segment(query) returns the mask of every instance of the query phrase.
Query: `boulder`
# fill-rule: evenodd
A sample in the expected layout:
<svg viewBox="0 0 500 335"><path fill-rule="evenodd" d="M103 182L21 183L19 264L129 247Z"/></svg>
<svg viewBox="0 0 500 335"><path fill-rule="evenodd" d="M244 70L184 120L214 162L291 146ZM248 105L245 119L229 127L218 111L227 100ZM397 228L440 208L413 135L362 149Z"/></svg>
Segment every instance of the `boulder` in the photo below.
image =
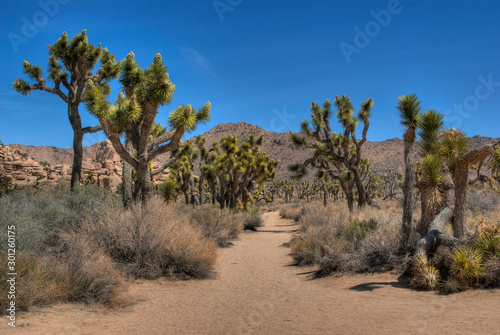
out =
<svg viewBox="0 0 500 335"><path fill-rule="evenodd" d="M82 169L85 170L94 170L95 168L91 163L87 161L83 161L82 164Z"/></svg>

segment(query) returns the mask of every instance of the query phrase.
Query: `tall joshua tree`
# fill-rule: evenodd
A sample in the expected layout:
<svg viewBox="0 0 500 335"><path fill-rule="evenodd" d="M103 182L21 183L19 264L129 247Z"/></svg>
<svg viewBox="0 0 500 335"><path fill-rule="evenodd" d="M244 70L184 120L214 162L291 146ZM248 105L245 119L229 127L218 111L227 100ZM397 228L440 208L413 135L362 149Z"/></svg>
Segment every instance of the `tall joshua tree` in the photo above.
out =
<svg viewBox="0 0 500 335"><path fill-rule="evenodd" d="M181 105L169 114L169 129L162 135L152 138L152 134L159 108L170 103L175 87L169 79L168 68L162 61L161 55L157 54L154 58L154 62L146 69L141 69L134 59L134 54L130 53L123 62L121 78L120 78L125 96L121 91L113 106L107 101L110 91L89 81L87 90L84 97L89 111L98 118L102 127L116 151L124 161L131 165L137 173L137 178L134 193L134 199L147 198L153 191L151 176L159 171L150 171L149 162L162 153L171 152L179 148L184 133L194 130L198 124L206 122L210 117L210 103L208 102L196 112L190 105ZM125 133L131 141L134 153L127 150L120 140L120 133ZM165 164L158 169L164 169L168 166Z"/></svg>
<svg viewBox="0 0 500 335"><path fill-rule="evenodd" d="M495 166L499 161L497 145L488 145L469 151L469 143L468 139L463 131L450 128L443 133L442 144L440 150L440 154L445 160L447 164L453 180L455 194L453 218L452 222L454 237L461 239L465 238L466 230L466 216L468 200L468 182L469 170L471 166L491 156L493 157L492 164L493 171Z"/></svg>
<svg viewBox="0 0 500 335"><path fill-rule="evenodd" d="M421 192L421 218L417 226L417 232L422 236L427 235L429 226L434 218L445 205L444 200L444 193L448 188L445 182L445 176L443 168L443 158L439 155L440 143L440 138L443 125L443 115L434 110L428 110L420 115L419 126L419 135L421 139L422 169L421 178L418 184Z"/></svg>
<svg viewBox="0 0 500 335"><path fill-rule="evenodd" d="M353 182L358 191L358 207L364 207L370 200L366 192L362 174L361 163L362 145L366 142L368 129L370 124L369 120L374 103L371 97L362 103L357 117L354 116L354 110L349 98L344 95L342 97L336 96L335 103L337 110L337 119L344 129L343 133L332 133L330 119L333 114L328 98L321 109L314 101L311 106L311 120L313 127L311 128L308 121L301 121L301 134L306 136L301 136L290 131L293 143L298 147L305 147L314 149L313 155L302 163L289 166L290 171L295 172L295 177L300 178L305 175L306 169L309 165L316 168L322 169L329 174L331 180L339 180L343 190L347 197L349 209L353 211L352 200L352 190L349 181ZM359 121L363 122L362 139L357 139L356 130Z"/></svg>
<svg viewBox="0 0 500 335"><path fill-rule="evenodd" d="M86 83L90 79L97 85L108 87L105 83L118 77L120 70L120 66L109 52L100 45L96 47L88 42L85 29L70 40L65 31L54 45L49 45L49 65L48 78L55 85L49 86L43 76L42 68L37 65L33 65L26 61L23 62L23 72L35 83L31 84L21 79L16 79L13 83L13 89L26 96L36 89L58 95L67 105L68 117L74 133L73 146L73 161L71 179L71 189L81 180L81 169L83 154L82 142L84 134L97 132L101 130L101 126L83 127L79 111L79 106L86 88ZM100 61L101 65L95 73L91 72Z"/></svg>
<svg viewBox="0 0 500 335"><path fill-rule="evenodd" d="M404 195L403 206L402 231L403 235L403 247L408 247L412 229L413 213L415 205L416 196L415 191L416 182L415 173L415 149L416 131L418 124L420 108L420 102L415 94L400 96L396 106L400 113L401 123L405 128L404 137L405 176L403 190Z"/></svg>

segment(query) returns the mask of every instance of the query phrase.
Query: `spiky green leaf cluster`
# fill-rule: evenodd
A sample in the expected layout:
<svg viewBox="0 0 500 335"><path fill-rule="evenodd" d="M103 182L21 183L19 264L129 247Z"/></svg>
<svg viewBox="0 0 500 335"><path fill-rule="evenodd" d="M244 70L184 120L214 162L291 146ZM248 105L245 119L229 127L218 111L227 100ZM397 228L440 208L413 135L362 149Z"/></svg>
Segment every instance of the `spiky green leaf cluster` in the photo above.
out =
<svg viewBox="0 0 500 335"><path fill-rule="evenodd" d="M103 87L95 84L90 80L87 84L87 88L84 93L82 98L86 105L88 112L100 119L105 119L109 117L110 113L110 105L107 99L108 98L109 90L103 89Z"/></svg>
<svg viewBox="0 0 500 335"><path fill-rule="evenodd" d="M128 98L124 97L123 93L121 91L117 100L115 100L115 104L110 108L109 117L110 121L120 130L124 129L129 125L135 123L139 121L142 115L142 110L140 105L136 101L135 96Z"/></svg>
<svg viewBox="0 0 500 335"><path fill-rule="evenodd" d="M358 119L362 121L363 122L367 122L371 116L371 110L373 109L374 105L373 99L371 98L369 98L362 102L360 110L358 114Z"/></svg>
<svg viewBox="0 0 500 335"><path fill-rule="evenodd" d="M335 105L338 109L337 110L337 114L338 122L343 125L344 128L349 128L356 129L357 123L354 117L354 111L352 103L350 102L350 98L344 95L343 94L341 98L337 95L335 98Z"/></svg>
<svg viewBox="0 0 500 335"><path fill-rule="evenodd" d="M23 94L22 95L26 96L31 93L31 87L29 83L28 82L21 79L16 78L12 85L12 86L16 92Z"/></svg>
<svg viewBox="0 0 500 335"><path fill-rule="evenodd" d="M449 169L453 176L459 160L465 156L468 151L469 147L469 141L464 131L451 128L443 132L440 146L439 153L446 161Z"/></svg>
<svg viewBox="0 0 500 335"><path fill-rule="evenodd" d="M27 60L23 61L23 73L27 75L30 79L37 80L43 77L43 72L40 66L30 64Z"/></svg>
<svg viewBox="0 0 500 335"><path fill-rule="evenodd" d="M398 99L396 107L400 113L401 123L404 127L416 129L418 126L418 116L421 109L420 105L421 103L418 98L416 94L411 94L409 95L405 95L398 97Z"/></svg>
<svg viewBox="0 0 500 335"><path fill-rule="evenodd" d="M443 125L443 119L444 115L440 114L435 110L426 110L424 113L420 114L418 122L419 133L418 133L422 141L421 144L422 150L424 154L434 154L438 153L439 147L439 140Z"/></svg>
<svg viewBox="0 0 500 335"><path fill-rule="evenodd" d="M422 180L426 186L437 187L442 184L445 180L445 176L443 170L443 163L442 158L435 154L427 154L424 158L422 162Z"/></svg>

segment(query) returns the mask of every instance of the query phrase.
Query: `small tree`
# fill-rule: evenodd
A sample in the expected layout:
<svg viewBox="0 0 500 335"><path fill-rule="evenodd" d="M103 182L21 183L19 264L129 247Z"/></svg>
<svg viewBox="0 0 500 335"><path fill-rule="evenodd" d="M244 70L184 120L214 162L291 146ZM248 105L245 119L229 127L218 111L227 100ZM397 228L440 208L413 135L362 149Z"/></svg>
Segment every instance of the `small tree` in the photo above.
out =
<svg viewBox="0 0 500 335"><path fill-rule="evenodd" d="M79 111L79 107L87 87L86 82L90 80L97 85L102 86L105 90L110 88L105 83L118 77L121 68L113 56L105 49L103 50L100 44L96 47L88 42L85 29L70 40L65 31L57 42L49 47L49 70L48 79L54 83L53 87L48 86L43 76L42 68L37 65L33 65L26 61L23 62L24 73L36 83L31 84L21 79L16 79L13 83L13 88L23 95L27 95L36 90L40 90L57 95L67 104L68 116L74 133L73 146L73 161L71 179L71 189L81 180L81 168L83 156L83 149L82 144L84 134L97 132L101 130L101 126L89 127L83 127ZM101 65L95 73L90 72L100 61Z"/></svg>

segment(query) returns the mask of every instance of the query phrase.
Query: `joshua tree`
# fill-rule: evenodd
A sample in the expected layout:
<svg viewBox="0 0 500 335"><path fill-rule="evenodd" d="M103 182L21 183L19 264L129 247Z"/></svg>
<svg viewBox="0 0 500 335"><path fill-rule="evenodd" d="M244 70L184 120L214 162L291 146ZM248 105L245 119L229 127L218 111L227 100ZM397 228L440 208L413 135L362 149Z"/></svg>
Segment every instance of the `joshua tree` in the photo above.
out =
<svg viewBox="0 0 500 335"><path fill-rule="evenodd" d="M36 83L31 84L21 79L16 79L13 83L13 89L26 96L36 89L57 95L67 104L68 116L74 133L73 146L73 161L71 179L71 189L81 180L81 169L83 154L82 142L84 134L97 132L101 130L101 126L89 127L83 127L79 111L79 106L82 101L82 97L86 89L86 83L90 78L95 85L100 85L105 89L110 89L105 83L118 77L121 68L113 56L105 49L103 50L100 44L96 47L88 42L85 29L70 40L65 31L57 42L49 47L49 69L48 79L54 83L54 87L48 86L43 76L42 68L37 65L33 65L26 61L23 62L24 73ZM101 65L95 73L90 72L100 61Z"/></svg>
<svg viewBox="0 0 500 335"><path fill-rule="evenodd" d="M421 219L417 226L417 232L422 236L427 235L429 226L434 218L442 209L446 205L444 201L444 193L448 188L445 182L445 177L442 158L439 154L440 139L443 123L443 115L434 110L428 110L420 115L419 124L419 135L421 139L421 154L423 158L421 166L421 178L418 183L421 195Z"/></svg>
<svg viewBox="0 0 500 335"><path fill-rule="evenodd" d="M469 151L469 142L463 131L450 128L444 132L440 152L441 156L445 159L449 170L452 176L455 196L453 218L452 222L453 226L454 237L460 239L465 238L466 228L466 215L468 200L468 180L469 170L471 166L483 160L489 156L493 156L493 167L500 161L497 155L496 145L488 145Z"/></svg>
<svg viewBox="0 0 500 335"><path fill-rule="evenodd" d="M184 195L186 204L188 204L191 202L198 202L191 199L190 200L189 193L190 190L194 190L193 161L197 158L199 154L190 141L188 141L183 143L178 152L174 152L175 159L170 165L169 178L174 179L179 190Z"/></svg>
<svg viewBox="0 0 500 335"><path fill-rule="evenodd" d="M260 147L263 141L263 135L256 139L254 135L250 134L249 139L244 141L238 147L238 139L234 136L224 137L220 139L220 146L215 142L209 152L208 164L202 166L202 173L209 184L213 194L219 203L221 208L228 207L232 209L236 208L240 203L245 209L247 204L252 198L252 193L255 187L262 185L266 182L274 179L275 171L278 161L272 160L264 153L260 153Z"/></svg>
<svg viewBox="0 0 500 335"><path fill-rule="evenodd" d="M415 173L415 147L416 131L418 123L420 108L420 102L415 94L399 96L396 108L400 111L401 123L405 128L404 137L404 142L405 176L403 190L404 197L403 204L403 210L402 227L403 239L402 243L404 248L408 247L412 229L413 213L415 205L416 196L415 191L416 182Z"/></svg>
<svg viewBox="0 0 500 335"><path fill-rule="evenodd" d="M362 146L367 140L366 136L370 125L369 119L374 105L372 98L367 99L362 103L358 116L354 117L354 110L349 98L344 95L342 97L336 96L335 103L337 110L337 119L344 128L344 132L339 134L333 133L330 124L330 119L333 113L328 98L321 109L314 101L311 106L311 115L313 128L311 129L308 121L301 121L301 132L305 137L294 134L290 131L293 143L299 147L305 147L314 149L313 155L301 164L290 165L289 169L294 172L296 178L302 178L306 173L306 169L309 165L324 170L332 180L339 180L343 190L347 197L349 209L353 211L352 200L352 189L349 182L352 181L358 190L358 207L364 207L370 200L366 193L363 181L363 171L361 153ZM362 140L358 140L356 134L357 125L359 121L363 122ZM308 144L307 139L315 142Z"/></svg>
<svg viewBox="0 0 500 335"><path fill-rule="evenodd" d="M155 138L151 137L159 107L170 104L175 87L170 81L166 66L163 62L160 54L156 55L153 63L146 69L141 69L134 60L134 54L130 53L123 62L120 81L123 86L126 96L121 91L115 104L111 105L107 100L111 90L104 90L101 86L89 81L87 90L84 97L89 111L99 119L103 129L121 158L133 167L137 173L137 179L134 194L134 199L147 198L153 190L151 176L164 170L169 164L165 164L155 171L150 171L149 162L162 153L171 152L179 148L184 133L194 130L200 122L206 122L210 116L210 103L208 102L196 113L190 105L180 106L170 113L169 120L169 131ZM131 141L135 154L130 152L120 140L120 133L124 133Z"/></svg>

